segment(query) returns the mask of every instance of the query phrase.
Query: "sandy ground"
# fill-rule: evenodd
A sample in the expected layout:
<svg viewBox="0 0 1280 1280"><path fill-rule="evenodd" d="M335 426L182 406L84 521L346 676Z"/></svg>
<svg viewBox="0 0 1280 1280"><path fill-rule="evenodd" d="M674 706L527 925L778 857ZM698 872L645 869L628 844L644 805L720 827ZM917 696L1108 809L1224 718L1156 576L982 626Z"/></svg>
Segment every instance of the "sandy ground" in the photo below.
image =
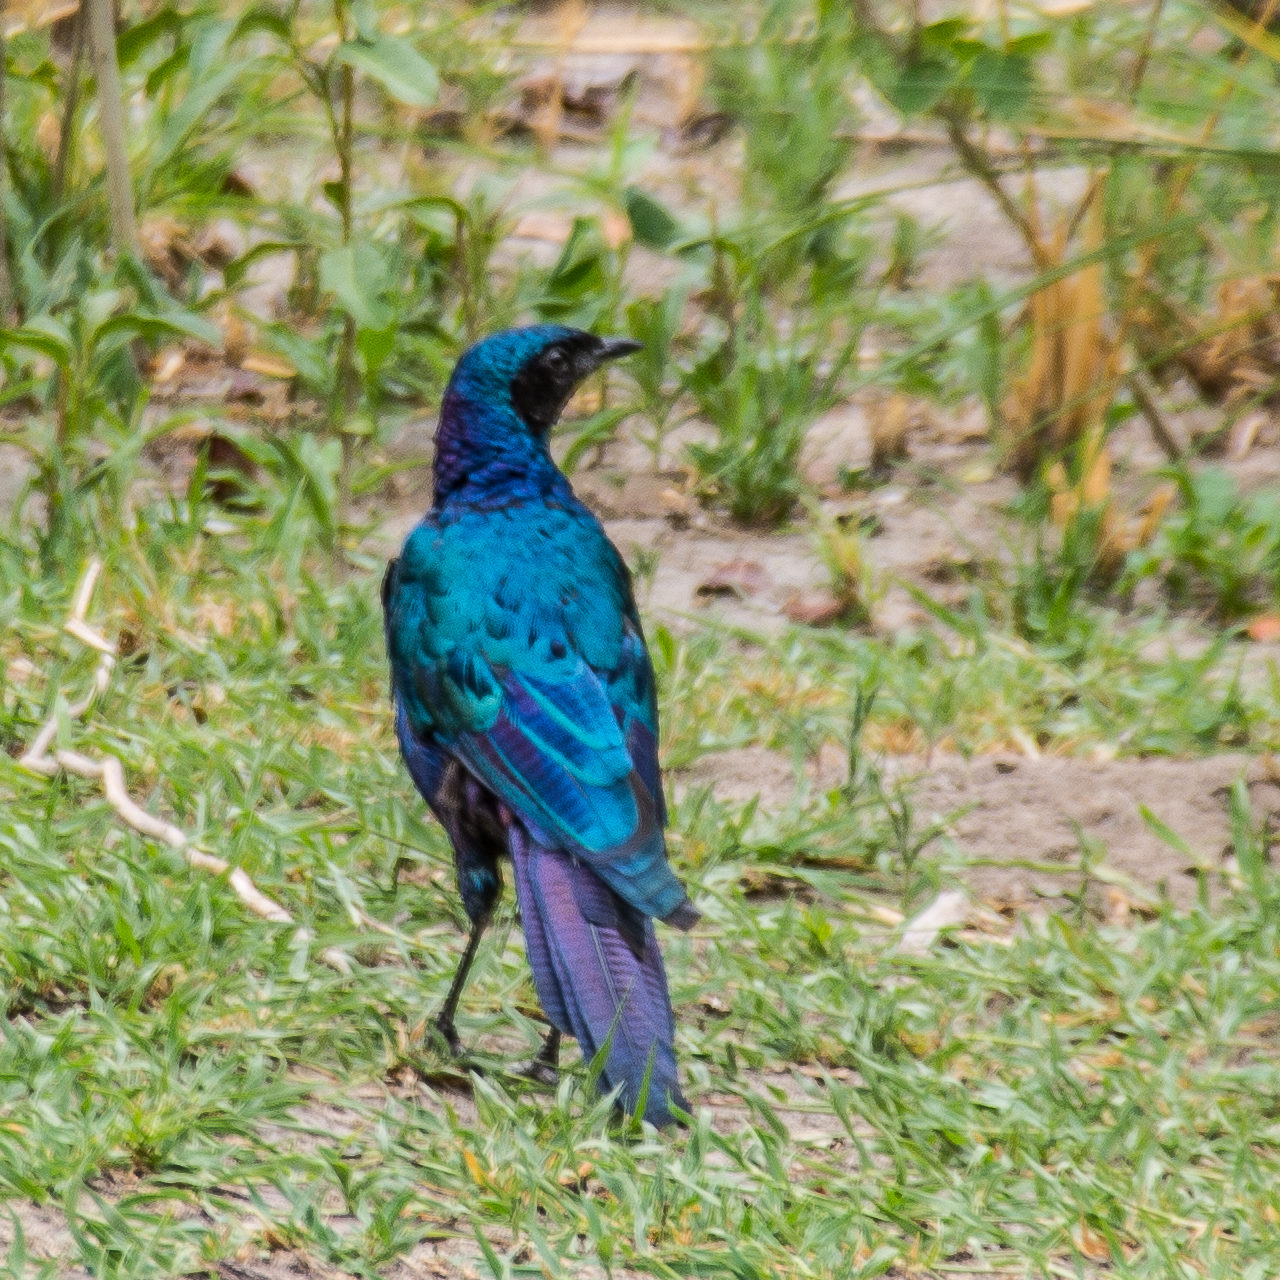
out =
<svg viewBox="0 0 1280 1280"><path fill-rule="evenodd" d="M1280 777L1270 759L1231 754L1185 760L1168 758L1097 760L1067 757L1030 757L1000 753L972 758L936 752L930 759L904 756L882 761L887 780L910 785L921 828L937 821L945 830L926 852L955 871L977 901L1000 912L1042 915L1071 905L1063 890L1075 894L1082 883L1082 847L1097 861L1087 880L1086 906L1113 919L1118 910L1152 910L1165 894L1180 908L1193 904L1202 872L1214 897L1236 872L1230 826L1230 790L1238 778L1246 781L1255 823L1280 819ZM725 803L742 804L757 796L764 811L789 805L799 788L835 786L844 780L844 768L820 760L798 777L790 758L760 746L707 755L671 779L676 787L707 785ZM1179 838L1186 850L1166 844L1143 815L1144 809Z"/></svg>

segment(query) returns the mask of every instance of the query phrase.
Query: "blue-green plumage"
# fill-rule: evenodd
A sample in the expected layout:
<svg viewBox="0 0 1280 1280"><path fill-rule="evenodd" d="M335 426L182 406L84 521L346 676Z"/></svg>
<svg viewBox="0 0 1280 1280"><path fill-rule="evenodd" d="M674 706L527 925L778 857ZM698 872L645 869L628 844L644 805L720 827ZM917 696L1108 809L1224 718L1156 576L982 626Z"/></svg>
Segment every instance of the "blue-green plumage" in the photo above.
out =
<svg viewBox="0 0 1280 1280"><path fill-rule="evenodd" d="M651 916L686 926L696 917L666 858L653 677L626 567L596 518L578 501L549 454L548 433L577 382L600 362L634 347L551 325L497 334L463 356L446 393L437 436L434 504L388 571L383 600L398 731L410 774L454 841L462 899L473 922L482 927L500 890L499 856L513 856L535 978L549 1018L592 1051L615 1035L607 1076L635 1104L649 1057L653 1057L650 1118L668 1119L667 1096L678 1101L669 1003Z"/></svg>

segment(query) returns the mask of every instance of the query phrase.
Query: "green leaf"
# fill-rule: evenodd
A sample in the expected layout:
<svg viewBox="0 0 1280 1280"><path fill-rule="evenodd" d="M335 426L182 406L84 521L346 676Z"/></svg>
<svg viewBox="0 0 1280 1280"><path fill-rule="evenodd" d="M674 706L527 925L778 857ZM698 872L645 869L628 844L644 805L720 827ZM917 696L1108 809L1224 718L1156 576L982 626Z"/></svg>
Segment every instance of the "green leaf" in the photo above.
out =
<svg viewBox="0 0 1280 1280"><path fill-rule="evenodd" d="M369 373L375 373L390 355L394 347L396 327L392 324L383 329L360 328L358 335L357 345Z"/></svg>
<svg viewBox="0 0 1280 1280"><path fill-rule="evenodd" d="M232 63L221 67L207 79L192 87L182 102L165 123L151 163L153 172L165 164L183 145L199 124L202 118L223 95L231 88L237 77L243 74L243 64Z"/></svg>
<svg viewBox="0 0 1280 1280"><path fill-rule="evenodd" d="M893 106L905 115L921 114L937 104L953 85L956 71L948 63L935 59L925 59L905 67L886 95Z"/></svg>
<svg viewBox="0 0 1280 1280"><path fill-rule="evenodd" d="M620 423L634 411L633 407L616 407L597 412L576 425L574 440L561 463L562 470L571 476L584 455L593 448L604 445L613 438Z"/></svg>
<svg viewBox="0 0 1280 1280"><path fill-rule="evenodd" d="M1240 871L1259 905L1268 897L1267 873L1268 869L1265 847L1254 831L1248 785L1243 777L1238 777L1231 786L1229 807L1233 847Z"/></svg>
<svg viewBox="0 0 1280 1280"><path fill-rule="evenodd" d="M1048 31L1040 31L1027 34L1010 40L1007 46L1007 52L1019 55L1031 56L1045 52L1053 46L1053 34Z"/></svg>
<svg viewBox="0 0 1280 1280"><path fill-rule="evenodd" d="M968 81L977 100L991 117L1005 119L1016 116L1024 110L1034 88L1034 72L1031 59L1024 53L1007 53L989 48L981 51L970 63Z"/></svg>
<svg viewBox="0 0 1280 1280"><path fill-rule="evenodd" d="M337 506L337 477L341 456L341 444L335 439L321 440L313 433L302 433L296 442L294 457L306 482L305 497L327 543L331 543L336 532Z"/></svg>
<svg viewBox="0 0 1280 1280"><path fill-rule="evenodd" d="M963 65L967 67L978 55L987 50L988 46L979 40L967 38L957 38L950 43L950 53Z"/></svg>
<svg viewBox="0 0 1280 1280"><path fill-rule="evenodd" d="M219 432L235 443L238 449L253 463L265 470L279 473L281 469L281 450L275 441L262 438L252 431L238 426L233 423L223 423ZM292 469L291 474L295 480L298 469L293 463L293 456L290 452L285 458Z"/></svg>
<svg viewBox="0 0 1280 1280"><path fill-rule="evenodd" d="M376 41L379 34L377 24L377 13L372 0L351 0L349 10L355 22L357 32L360 39L367 42Z"/></svg>
<svg viewBox="0 0 1280 1280"><path fill-rule="evenodd" d="M638 187L628 185L623 194L623 199L633 236L637 243L653 249L665 249L681 235L681 228L677 219L664 205Z"/></svg>
<svg viewBox="0 0 1280 1280"><path fill-rule="evenodd" d="M604 275L603 264L607 251L593 218L578 217L557 261L548 276L548 292L565 297L576 296L599 287Z"/></svg>
<svg viewBox="0 0 1280 1280"><path fill-rule="evenodd" d="M189 312L174 312L164 316L129 313L113 316L98 327L93 335L96 344L105 344L114 339L129 341L136 338L158 341L175 337L191 337L215 347L221 347L223 339L218 327Z"/></svg>
<svg viewBox="0 0 1280 1280"><path fill-rule="evenodd" d="M362 72L381 85L393 99L405 105L426 108L435 104L440 80L434 66L422 56L408 40L397 36L379 35L373 40L359 40L342 44L334 55L334 63L348 65Z"/></svg>
<svg viewBox="0 0 1280 1280"><path fill-rule="evenodd" d="M970 26L968 19L962 18L948 18L925 26L920 31L919 42L922 47L942 51L950 51L957 41L963 39Z"/></svg>
<svg viewBox="0 0 1280 1280"><path fill-rule="evenodd" d="M243 281L250 268L261 259L280 253L295 252L307 246L302 241L269 241L255 245L244 254L228 263L223 270L224 284L229 288L235 288Z"/></svg>
<svg viewBox="0 0 1280 1280"><path fill-rule="evenodd" d="M122 70L127 69L154 42L171 34L180 35L184 21L175 9L166 7L155 14L126 28L117 38L117 59Z"/></svg>
<svg viewBox="0 0 1280 1280"><path fill-rule="evenodd" d="M291 37L290 25L286 18L267 7L263 6L249 10L239 18L231 39L236 40L254 32L261 32L275 36L287 47Z"/></svg>
<svg viewBox="0 0 1280 1280"><path fill-rule="evenodd" d="M190 41L190 63L195 81L200 81L220 67L228 67L227 46L235 32L237 24L232 20L201 21L196 27Z"/></svg>
<svg viewBox="0 0 1280 1280"><path fill-rule="evenodd" d="M873 86L885 99L890 99L892 88L899 74L895 52L887 42L874 31L858 30L855 35L852 47L858 63Z"/></svg>
<svg viewBox="0 0 1280 1280"><path fill-rule="evenodd" d="M481 1230L478 1224L472 1224L475 1236L494 1280L504 1280L509 1274L510 1268L505 1266Z"/></svg>
<svg viewBox="0 0 1280 1280"><path fill-rule="evenodd" d="M1146 805L1138 804L1139 812L1144 822L1157 838L1183 856L1193 865L1198 867L1202 865L1202 861L1193 851L1184 839L1175 831L1154 814Z"/></svg>
<svg viewBox="0 0 1280 1280"><path fill-rule="evenodd" d="M60 321L48 316L38 316L33 318L22 328L15 330L0 330L0 349L9 346L16 346L41 353L51 359L62 368L68 368L73 360L74 343L70 333Z"/></svg>
<svg viewBox="0 0 1280 1280"><path fill-rule="evenodd" d="M388 329L394 321L394 310L379 296L385 287L386 271L382 256L373 245L363 241L326 252L319 260L319 276L322 289L334 294L343 310L353 318L359 329L380 331Z"/></svg>
<svg viewBox="0 0 1280 1280"><path fill-rule="evenodd" d="M333 370L330 349L323 339L308 339L289 326L278 324L270 327L262 333L264 346L286 358L298 372L302 382L314 391L327 395L332 388Z"/></svg>
<svg viewBox="0 0 1280 1280"><path fill-rule="evenodd" d="M156 96L164 84L186 68L189 62L190 48L185 45L179 45L177 49L149 72L144 83L146 95L152 99Z"/></svg>
<svg viewBox="0 0 1280 1280"><path fill-rule="evenodd" d="M322 193L337 213L342 216L344 208L344 194L346 190L346 184L337 180L331 180L323 183L321 189Z"/></svg>

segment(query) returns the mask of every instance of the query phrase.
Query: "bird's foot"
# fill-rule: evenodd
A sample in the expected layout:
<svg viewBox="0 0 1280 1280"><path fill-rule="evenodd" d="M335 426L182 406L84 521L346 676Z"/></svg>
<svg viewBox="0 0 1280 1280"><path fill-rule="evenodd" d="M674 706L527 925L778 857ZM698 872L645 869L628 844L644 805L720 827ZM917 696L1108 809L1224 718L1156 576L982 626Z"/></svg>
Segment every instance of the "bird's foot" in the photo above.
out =
<svg viewBox="0 0 1280 1280"><path fill-rule="evenodd" d="M522 1073L527 1078L546 1087L555 1087L559 1082L558 1059L561 1035L558 1029L553 1028L548 1034L539 1052Z"/></svg>
<svg viewBox="0 0 1280 1280"><path fill-rule="evenodd" d="M433 1027L444 1041L451 1056L456 1059L463 1056L463 1047L452 1020L439 1015L433 1022Z"/></svg>
<svg viewBox="0 0 1280 1280"><path fill-rule="evenodd" d="M543 1062L540 1055L526 1065L520 1074L531 1081L549 1088L553 1088L558 1085L560 1078L558 1068Z"/></svg>

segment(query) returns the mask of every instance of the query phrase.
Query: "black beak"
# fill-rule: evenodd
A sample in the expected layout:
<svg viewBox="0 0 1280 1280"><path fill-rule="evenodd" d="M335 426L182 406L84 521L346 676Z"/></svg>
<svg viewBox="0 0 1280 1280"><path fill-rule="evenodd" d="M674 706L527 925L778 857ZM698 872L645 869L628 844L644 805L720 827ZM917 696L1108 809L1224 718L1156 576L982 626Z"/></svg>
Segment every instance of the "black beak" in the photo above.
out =
<svg viewBox="0 0 1280 1280"><path fill-rule="evenodd" d="M644 344L633 339L620 337L599 339L595 354L596 366L628 355L643 349Z"/></svg>

